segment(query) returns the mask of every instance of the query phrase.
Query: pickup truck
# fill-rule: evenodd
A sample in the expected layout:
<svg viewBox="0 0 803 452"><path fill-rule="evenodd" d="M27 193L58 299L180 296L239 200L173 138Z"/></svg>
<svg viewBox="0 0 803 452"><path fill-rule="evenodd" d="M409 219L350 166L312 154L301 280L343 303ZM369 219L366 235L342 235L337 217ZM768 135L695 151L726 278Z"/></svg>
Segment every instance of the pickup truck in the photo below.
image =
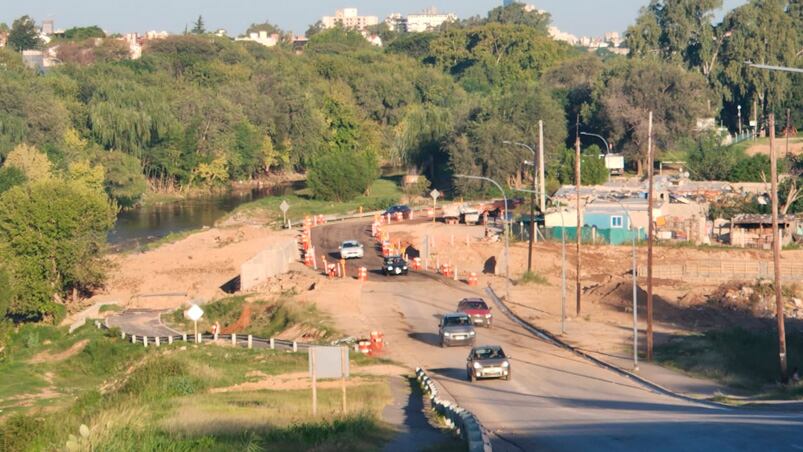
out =
<svg viewBox="0 0 803 452"><path fill-rule="evenodd" d="M460 217L465 224L475 224L479 223L480 218L480 214L478 210L468 206L461 206L459 210Z"/></svg>

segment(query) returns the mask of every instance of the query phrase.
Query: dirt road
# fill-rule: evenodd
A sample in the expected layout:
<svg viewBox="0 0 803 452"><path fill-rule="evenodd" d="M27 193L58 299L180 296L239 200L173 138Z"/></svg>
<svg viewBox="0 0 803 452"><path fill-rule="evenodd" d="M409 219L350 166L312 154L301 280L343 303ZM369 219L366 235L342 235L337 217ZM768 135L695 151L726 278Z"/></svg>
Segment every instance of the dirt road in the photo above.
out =
<svg viewBox="0 0 803 452"><path fill-rule="evenodd" d="M440 314L454 310L461 297L482 294L466 287L420 275L409 278L374 278L363 285L359 302L360 316L366 327L380 329L385 333L389 356L407 365L427 368L449 396L474 413L492 433L495 450L792 450L803 448L799 433L803 427L803 415L712 407L654 393L619 375L601 368L549 343L539 340L508 319L497 316L494 329L478 331L478 343L501 344L512 357L513 381L484 381L472 384L466 381L465 360L468 348L441 348L438 343L437 324ZM321 228L313 238L318 237L318 246L325 248L321 238L354 238L366 225L344 223Z"/></svg>

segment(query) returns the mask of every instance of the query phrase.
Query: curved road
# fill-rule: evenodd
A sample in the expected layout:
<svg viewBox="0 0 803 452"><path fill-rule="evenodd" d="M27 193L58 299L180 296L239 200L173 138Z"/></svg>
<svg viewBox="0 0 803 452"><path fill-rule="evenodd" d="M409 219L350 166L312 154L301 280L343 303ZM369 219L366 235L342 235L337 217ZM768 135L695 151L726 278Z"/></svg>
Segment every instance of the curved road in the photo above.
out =
<svg viewBox="0 0 803 452"><path fill-rule="evenodd" d="M565 350L539 339L497 312L494 329L478 329L478 343L501 344L512 357L513 381L489 380L471 384L465 379L465 360L469 348L442 349L437 343L437 324L440 313L454 310L459 299L479 292L426 275L412 273L407 277L383 277L374 273L364 285L359 314L374 328L380 328L385 334L389 356L408 365L426 367L448 396L476 414L492 435L494 449L498 451L537 450L685 450L711 451L716 450L803 450L803 414L762 410L722 408L683 400L655 393L611 371L599 367ZM313 242L318 250L335 251L341 240L358 239L366 245L366 259L349 264L352 276L360 264L378 270L381 259L370 252L374 245L368 223L348 222L313 228Z"/></svg>

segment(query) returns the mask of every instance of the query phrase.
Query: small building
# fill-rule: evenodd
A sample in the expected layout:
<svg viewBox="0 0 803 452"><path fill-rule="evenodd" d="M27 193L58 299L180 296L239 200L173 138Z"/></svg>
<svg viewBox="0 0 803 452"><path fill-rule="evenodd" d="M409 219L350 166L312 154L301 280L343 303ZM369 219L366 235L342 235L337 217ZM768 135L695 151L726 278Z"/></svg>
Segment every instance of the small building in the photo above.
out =
<svg viewBox="0 0 803 452"><path fill-rule="evenodd" d="M772 249L772 220L771 215L765 214L741 214L731 218L730 237L730 245L749 248ZM781 246L790 244L798 230L799 222L794 215L779 215L778 224Z"/></svg>
<svg viewBox="0 0 803 452"><path fill-rule="evenodd" d="M2 48L6 46L7 45L8 35L8 34L9 33L0 31L0 48Z"/></svg>
<svg viewBox="0 0 803 452"><path fill-rule="evenodd" d="M268 34L267 31L260 31L258 32L253 32L248 34L248 36L236 38L236 41L249 41L257 43L266 47L273 47L277 45L280 41L281 37L278 33L274 33Z"/></svg>

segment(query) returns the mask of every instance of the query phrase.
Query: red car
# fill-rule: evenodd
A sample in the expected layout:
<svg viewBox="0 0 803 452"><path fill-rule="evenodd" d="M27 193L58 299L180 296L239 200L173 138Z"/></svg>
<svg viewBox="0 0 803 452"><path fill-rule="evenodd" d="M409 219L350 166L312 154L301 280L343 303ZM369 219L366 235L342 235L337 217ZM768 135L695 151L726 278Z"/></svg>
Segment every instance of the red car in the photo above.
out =
<svg viewBox="0 0 803 452"><path fill-rule="evenodd" d="M467 314L471 319L473 325L478 326L484 326L488 328L492 328L493 318L490 308L482 298L467 298L460 301L458 305L457 311Z"/></svg>

